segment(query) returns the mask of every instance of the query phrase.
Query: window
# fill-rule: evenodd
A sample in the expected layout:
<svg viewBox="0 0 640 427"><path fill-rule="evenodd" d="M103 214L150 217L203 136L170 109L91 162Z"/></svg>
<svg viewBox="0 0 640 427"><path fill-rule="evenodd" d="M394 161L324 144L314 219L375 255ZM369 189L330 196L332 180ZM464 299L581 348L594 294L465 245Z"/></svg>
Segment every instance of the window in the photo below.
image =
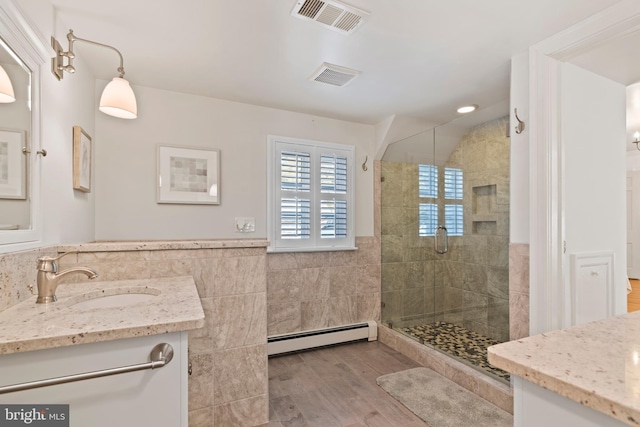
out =
<svg viewBox="0 0 640 427"><path fill-rule="evenodd" d="M463 236L464 224L463 218L464 210L462 203L449 203L448 200L463 200L463 170L456 168L444 168L442 187L444 194L444 200L438 200L439 174L437 166L420 164L418 170L419 198L424 199L432 199L419 203L419 236L423 237L434 236L436 228L439 224L439 212L443 213L444 223L449 236Z"/></svg>
<svg viewBox="0 0 640 427"><path fill-rule="evenodd" d="M301 251L343 249L355 249L355 236L353 230L354 203L353 198L353 146L299 140L280 137L269 137L268 231L271 251Z"/></svg>
<svg viewBox="0 0 640 427"><path fill-rule="evenodd" d="M447 232L449 236L463 236L463 205L459 204L445 204L444 208L445 210L445 227L447 228Z"/></svg>
<svg viewBox="0 0 640 427"><path fill-rule="evenodd" d="M418 164L419 197L424 198L437 199L438 195L438 167L434 165ZM436 227L438 226L438 205L435 203L419 203L419 236L423 237L434 236Z"/></svg>
<svg viewBox="0 0 640 427"><path fill-rule="evenodd" d="M445 200L463 200L463 173L462 169L456 168L444 168L444 188ZM444 209L445 211L445 225L449 236L462 236L464 227L463 222L463 204L455 204L445 203Z"/></svg>
<svg viewBox="0 0 640 427"><path fill-rule="evenodd" d="M423 237L434 236L436 227L438 226L438 207L437 203L438 191L438 167L434 165L418 164L419 197L422 198L434 199L431 203L419 203L419 236Z"/></svg>
<svg viewBox="0 0 640 427"><path fill-rule="evenodd" d="M438 205L434 203L419 203L419 236L424 237L431 236L435 236L435 230L438 225Z"/></svg>
<svg viewBox="0 0 640 427"><path fill-rule="evenodd" d="M419 182L419 197L424 198L438 198L438 170L437 166L433 165L426 165L420 164L418 172Z"/></svg>
<svg viewBox="0 0 640 427"><path fill-rule="evenodd" d="M445 199L449 199L462 200L463 196L463 173L462 169L454 168L444 168L444 187Z"/></svg>

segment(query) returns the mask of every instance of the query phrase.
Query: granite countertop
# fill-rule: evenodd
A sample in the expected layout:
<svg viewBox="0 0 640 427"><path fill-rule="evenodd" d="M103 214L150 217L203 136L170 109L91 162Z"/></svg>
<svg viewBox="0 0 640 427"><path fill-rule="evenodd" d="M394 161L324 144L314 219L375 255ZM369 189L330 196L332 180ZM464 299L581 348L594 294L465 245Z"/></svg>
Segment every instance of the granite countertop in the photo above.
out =
<svg viewBox="0 0 640 427"><path fill-rule="evenodd" d="M489 347L488 358L490 363L515 375L612 417L628 425L640 426L640 311L631 313L565 329L546 333Z"/></svg>
<svg viewBox="0 0 640 427"><path fill-rule="evenodd" d="M89 343L152 335L196 329L204 326L204 314L196 287L191 276L166 278L113 281L91 281L69 284L61 284L57 289L58 302L47 304L36 304L34 296L0 313L0 354L6 354ZM124 306L119 302L112 302L113 307L85 307L73 305L85 301L99 302L101 296L124 294L148 294L156 296Z"/></svg>

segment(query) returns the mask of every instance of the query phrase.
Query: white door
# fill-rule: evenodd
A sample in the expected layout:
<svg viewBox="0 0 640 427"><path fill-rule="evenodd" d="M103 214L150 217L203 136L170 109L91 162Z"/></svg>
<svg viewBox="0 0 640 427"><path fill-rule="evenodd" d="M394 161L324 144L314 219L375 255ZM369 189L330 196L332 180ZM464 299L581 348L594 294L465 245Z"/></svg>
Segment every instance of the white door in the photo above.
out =
<svg viewBox="0 0 640 427"><path fill-rule="evenodd" d="M640 171L628 171L627 174L627 273L630 278L635 278L640 279L640 187Z"/></svg>
<svg viewBox="0 0 640 427"><path fill-rule="evenodd" d="M581 270L569 270L566 279L573 281L574 287L566 282L565 293L565 314L570 314L567 325L571 324L571 318L578 319L577 313L593 313L592 321L606 313L612 315L626 312L626 293L627 273L626 260L627 238L626 213L623 207L626 202L626 127L625 122L626 88L622 85L566 62L562 67L562 106L561 113L564 172L564 224L566 247L565 266L570 266L570 256L587 256L594 253L612 253L612 275L606 277L595 269ZM605 298L590 298L595 292L600 295L612 295L613 305Z"/></svg>

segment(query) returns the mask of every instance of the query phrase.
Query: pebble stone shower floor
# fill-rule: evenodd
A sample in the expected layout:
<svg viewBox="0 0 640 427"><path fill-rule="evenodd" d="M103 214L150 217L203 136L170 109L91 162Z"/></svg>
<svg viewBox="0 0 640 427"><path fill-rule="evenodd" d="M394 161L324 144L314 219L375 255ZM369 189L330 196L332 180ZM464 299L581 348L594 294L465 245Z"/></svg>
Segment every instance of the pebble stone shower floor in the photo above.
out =
<svg viewBox="0 0 640 427"><path fill-rule="evenodd" d="M466 362L503 380L509 382L510 377L508 373L489 364L487 357L487 348L492 345L499 344L500 342L475 332L469 330L461 326L445 322L437 322L433 323L408 327L396 328L401 332L416 339L426 345L430 345L442 351Z"/></svg>

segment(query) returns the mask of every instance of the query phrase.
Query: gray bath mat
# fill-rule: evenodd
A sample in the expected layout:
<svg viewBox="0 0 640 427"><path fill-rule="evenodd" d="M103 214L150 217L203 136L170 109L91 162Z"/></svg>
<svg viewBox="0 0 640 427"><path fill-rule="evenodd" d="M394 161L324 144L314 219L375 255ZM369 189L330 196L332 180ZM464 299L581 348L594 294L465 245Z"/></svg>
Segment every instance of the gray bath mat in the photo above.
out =
<svg viewBox="0 0 640 427"><path fill-rule="evenodd" d="M513 416L508 413L449 380L428 368L420 367L381 376L377 380L377 384L424 421L431 427L502 427L513 426Z"/></svg>

